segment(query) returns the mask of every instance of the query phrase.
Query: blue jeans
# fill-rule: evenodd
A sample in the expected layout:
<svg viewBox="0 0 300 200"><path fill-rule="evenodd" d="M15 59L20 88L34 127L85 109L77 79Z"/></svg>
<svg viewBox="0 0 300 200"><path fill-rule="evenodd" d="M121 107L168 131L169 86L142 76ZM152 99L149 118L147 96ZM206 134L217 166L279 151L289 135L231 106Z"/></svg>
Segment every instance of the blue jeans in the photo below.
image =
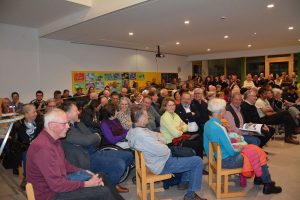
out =
<svg viewBox="0 0 300 200"><path fill-rule="evenodd" d="M260 146L261 142L259 138L249 135L243 135L245 141L249 144L253 144L257 146Z"/></svg>
<svg viewBox="0 0 300 200"><path fill-rule="evenodd" d="M201 158L197 156L187 157L174 157L170 156L170 157L167 161L161 173L161 174L174 173L182 173L181 183L189 183L189 187L187 192L193 192L197 191L201 189L202 179L203 162Z"/></svg>
<svg viewBox="0 0 300 200"><path fill-rule="evenodd" d="M109 150L107 151L97 151L91 154L90 157L90 165L91 171L95 173L98 172L103 172L107 174L108 179L111 183L114 187L115 186L119 183L120 179L123 174L125 170L133 161L133 156L131 152L125 151L119 150L121 151Z"/></svg>
<svg viewBox="0 0 300 200"><path fill-rule="evenodd" d="M236 156L232 156L228 157L227 158L222 160L222 167L228 169L238 168L243 167L243 163L244 159L242 155L240 154ZM271 181L271 177L269 172L268 167L267 165L264 165L260 168L262 168L262 174L261 178L263 183L270 183Z"/></svg>

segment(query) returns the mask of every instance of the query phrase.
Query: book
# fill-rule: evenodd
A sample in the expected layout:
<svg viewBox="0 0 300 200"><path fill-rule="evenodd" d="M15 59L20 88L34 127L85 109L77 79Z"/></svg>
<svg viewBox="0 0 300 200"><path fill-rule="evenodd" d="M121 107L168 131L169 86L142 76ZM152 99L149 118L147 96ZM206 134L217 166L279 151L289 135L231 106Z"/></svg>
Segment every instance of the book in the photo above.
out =
<svg viewBox="0 0 300 200"><path fill-rule="evenodd" d="M240 130L245 131L255 132L261 135L262 134L261 131L263 124L246 123L245 123L242 128L239 128Z"/></svg>

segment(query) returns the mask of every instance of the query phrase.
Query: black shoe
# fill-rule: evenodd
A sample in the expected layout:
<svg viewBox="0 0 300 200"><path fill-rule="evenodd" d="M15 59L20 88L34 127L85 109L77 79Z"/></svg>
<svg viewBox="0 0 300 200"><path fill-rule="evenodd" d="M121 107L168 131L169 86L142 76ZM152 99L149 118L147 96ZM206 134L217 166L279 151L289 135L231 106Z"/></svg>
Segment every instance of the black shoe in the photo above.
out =
<svg viewBox="0 0 300 200"><path fill-rule="evenodd" d="M203 175L208 175L209 174L208 171L204 170L202 172Z"/></svg>
<svg viewBox="0 0 300 200"><path fill-rule="evenodd" d="M291 137L285 138L285 143L287 143L299 145L299 141L295 140L294 138L290 136Z"/></svg>
<svg viewBox="0 0 300 200"><path fill-rule="evenodd" d="M261 178L259 177L255 177L254 180L253 184L254 183L256 185L264 185L264 184ZM273 181L271 181L271 184L275 185L276 183Z"/></svg>
<svg viewBox="0 0 300 200"><path fill-rule="evenodd" d="M264 185L263 190L263 194L275 194L280 193L282 192L282 188L279 186L275 186L275 184L269 183L265 184Z"/></svg>

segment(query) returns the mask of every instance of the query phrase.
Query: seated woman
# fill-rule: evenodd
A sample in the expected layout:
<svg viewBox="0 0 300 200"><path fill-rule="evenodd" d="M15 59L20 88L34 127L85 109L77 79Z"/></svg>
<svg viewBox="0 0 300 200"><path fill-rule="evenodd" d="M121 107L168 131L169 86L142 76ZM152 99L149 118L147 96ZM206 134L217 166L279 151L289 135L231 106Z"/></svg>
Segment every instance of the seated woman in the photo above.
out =
<svg viewBox="0 0 300 200"><path fill-rule="evenodd" d="M178 143L181 143L183 147L188 147L194 149L194 150L199 157L200 154L199 152L200 150L199 140L192 140L192 137L198 136L195 134L196 135L184 134L184 133L188 131L188 126L175 112L176 107L175 100L171 97L167 97L163 100L162 105L162 112L163 114L160 121L160 131L162 135L165 139L168 146L179 145Z"/></svg>
<svg viewBox="0 0 300 200"><path fill-rule="evenodd" d="M99 100L91 100L90 104L85 108L81 114L80 118L83 123L92 131L90 132L96 133L100 133L99 115L99 110L101 106L101 105Z"/></svg>
<svg viewBox="0 0 300 200"><path fill-rule="evenodd" d="M116 118L117 108L114 104L109 104L105 106L101 114L103 119L100 126L102 134L104 137L104 144L116 144L124 140L127 134L127 130L123 128L119 120Z"/></svg>
<svg viewBox="0 0 300 200"><path fill-rule="evenodd" d="M225 127L222 126L221 119L224 117L226 104L225 100L216 98L208 101L208 110L212 112L212 116L209 121L206 122L204 128L204 148L207 156L209 152L209 142L215 142L220 144L222 155L222 167L227 169L243 167L245 159L240 152L235 151L231 144ZM262 173L261 177L255 177L254 184L260 185L262 184L264 185L263 189L263 193L266 194L279 193L283 190L279 186L275 186L275 182L272 181L268 168L267 164L261 164L261 168ZM257 161L261 163L263 162Z"/></svg>
<svg viewBox="0 0 300 200"><path fill-rule="evenodd" d="M130 98L125 97L121 97L119 107L119 112L116 113L116 116L118 120L119 120L121 124L124 129L128 130L132 127L131 112L131 103L129 99Z"/></svg>
<svg viewBox="0 0 300 200"><path fill-rule="evenodd" d="M24 106L22 111L24 115L24 118L14 124L13 129L11 134L14 139L14 144L13 144L15 147L20 148L21 152L20 158L22 159L23 173L24 178L23 179L21 185L22 188L25 189L26 181L26 154L30 144L38 135L41 132L43 128L43 120L39 117L37 117L37 114L35 106L31 104L28 104Z"/></svg>

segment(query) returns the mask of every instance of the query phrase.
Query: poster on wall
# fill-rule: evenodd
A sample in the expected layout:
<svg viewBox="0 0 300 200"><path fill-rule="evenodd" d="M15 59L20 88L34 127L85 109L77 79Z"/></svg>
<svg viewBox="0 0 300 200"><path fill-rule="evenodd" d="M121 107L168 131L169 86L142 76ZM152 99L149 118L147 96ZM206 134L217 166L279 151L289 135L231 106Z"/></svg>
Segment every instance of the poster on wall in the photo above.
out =
<svg viewBox="0 0 300 200"><path fill-rule="evenodd" d="M161 78L172 80L173 77L178 77L178 73L170 73L148 72L120 72L98 71L72 71L72 90L73 94L75 93L77 88L82 88L84 93L86 93L89 87L94 87L96 93L103 91L104 87L110 85L115 82L118 86L120 88L124 86L132 87L133 83L136 82L141 89L145 87L147 81L152 81L155 77L157 84L161 84Z"/></svg>

